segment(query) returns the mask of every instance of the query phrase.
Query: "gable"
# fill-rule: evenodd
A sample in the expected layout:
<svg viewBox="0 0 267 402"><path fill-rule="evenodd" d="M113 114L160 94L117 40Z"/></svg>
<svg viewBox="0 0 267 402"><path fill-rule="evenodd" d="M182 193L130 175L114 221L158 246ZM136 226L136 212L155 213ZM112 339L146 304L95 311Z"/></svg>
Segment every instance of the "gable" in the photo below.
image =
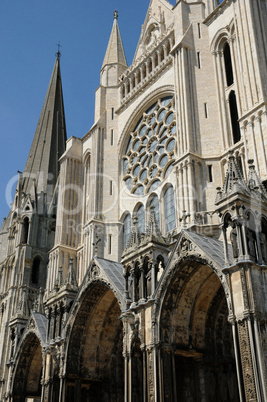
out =
<svg viewBox="0 0 267 402"><path fill-rule="evenodd" d="M135 54L133 62L134 62L144 54L158 41L160 41L160 38L173 22L173 14L172 10L173 6L168 1L164 0L151 0L141 33Z"/></svg>

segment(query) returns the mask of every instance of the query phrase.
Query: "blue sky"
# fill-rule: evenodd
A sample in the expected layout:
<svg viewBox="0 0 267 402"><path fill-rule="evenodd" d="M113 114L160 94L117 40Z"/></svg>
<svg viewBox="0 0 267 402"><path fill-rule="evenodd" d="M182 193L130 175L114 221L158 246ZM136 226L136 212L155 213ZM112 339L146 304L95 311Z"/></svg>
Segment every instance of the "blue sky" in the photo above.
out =
<svg viewBox="0 0 267 402"><path fill-rule="evenodd" d="M93 123L94 109L94 93L99 84L100 70L104 57L113 22L113 13L116 8L119 13L119 25L128 64L131 63L139 37L150 0L136 0L132 2L123 0L2 0L0 6L0 70L1 74L0 85L0 227L3 217L7 215L10 207L5 198L6 185L12 180L19 170L23 171L46 93L55 60L57 49L56 43L61 42L61 68L67 130L68 137L73 136L82 137L89 129Z"/></svg>
<svg viewBox="0 0 267 402"><path fill-rule="evenodd" d="M13 180L18 170L23 171L41 110L54 64L57 50L57 42L61 42L61 68L67 130L67 135L81 137L87 132L93 123L94 109L94 92L99 84L99 74L113 23L113 13L115 9L119 12L119 25L128 64L131 64L149 4L149 0L44 0L2 0L0 6L0 114L0 226L3 217L8 215L11 199L6 200L5 193L8 183ZM177 0L170 0L171 4L175 4Z"/></svg>

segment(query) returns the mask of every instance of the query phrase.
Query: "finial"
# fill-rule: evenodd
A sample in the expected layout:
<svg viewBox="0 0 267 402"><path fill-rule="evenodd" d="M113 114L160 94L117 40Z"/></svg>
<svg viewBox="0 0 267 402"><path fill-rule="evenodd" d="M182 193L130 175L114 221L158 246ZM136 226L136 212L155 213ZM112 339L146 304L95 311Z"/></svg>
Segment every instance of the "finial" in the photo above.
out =
<svg viewBox="0 0 267 402"><path fill-rule="evenodd" d="M60 44L60 40L57 45L58 46L58 50L56 54L58 59L59 57L60 59L61 54L60 51L60 47L62 47Z"/></svg>
<svg viewBox="0 0 267 402"><path fill-rule="evenodd" d="M114 21L116 19L117 21L118 17L118 12L116 9L113 14L114 18Z"/></svg>

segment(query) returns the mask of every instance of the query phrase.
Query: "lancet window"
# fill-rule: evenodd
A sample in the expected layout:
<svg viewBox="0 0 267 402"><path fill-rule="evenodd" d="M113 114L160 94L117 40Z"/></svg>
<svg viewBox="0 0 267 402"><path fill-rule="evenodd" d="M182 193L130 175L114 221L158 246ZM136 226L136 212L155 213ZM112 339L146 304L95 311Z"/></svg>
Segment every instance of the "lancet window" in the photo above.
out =
<svg viewBox="0 0 267 402"><path fill-rule="evenodd" d="M169 186L165 192L163 198L164 204L164 208L165 228L165 232L167 233L174 229L175 229L176 225L175 212L174 191L172 186Z"/></svg>
<svg viewBox="0 0 267 402"><path fill-rule="evenodd" d="M123 223L123 248L125 249L130 238L131 232L131 215L128 213L125 217Z"/></svg>

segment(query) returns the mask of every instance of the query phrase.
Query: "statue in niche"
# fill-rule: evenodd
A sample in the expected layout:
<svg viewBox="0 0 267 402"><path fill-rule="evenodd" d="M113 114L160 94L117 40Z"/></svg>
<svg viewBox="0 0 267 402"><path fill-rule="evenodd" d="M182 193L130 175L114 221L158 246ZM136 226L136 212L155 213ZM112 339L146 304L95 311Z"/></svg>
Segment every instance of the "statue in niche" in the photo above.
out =
<svg viewBox="0 0 267 402"><path fill-rule="evenodd" d="M151 288L152 290L151 283L151 272L152 274L151 264L149 264L146 274L146 296L149 297L151 296Z"/></svg>
<svg viewBox="0 0 267 402"><path fill-rule="evenodd" d="M236 224L232 221L230 219L229 224L232 228L230 235L230 240L232 245L233 255L234 258L238 258L239 254L238 244L237 239L237 235Z"/></svg>
<svg viewBox="0 0 267 402"><path fill-rule="evenodd" d="M246 230L246 234L248 249L249 255L253 257L253 258L257 258L256 257L255 241L254 232L252 230L248 229Z"/></svg>
<svg viewBox="0 0 267 402"><path fill-rule="evenodd" d="M159 281L163 273L164 269L162 261L159 261L157 272L157 281Z"/></svg>
<svg viewBox="0 0 267 402"><path fill-rule="evenodd" d="M260 244L262 255L263 260L266 262L267 262L267 241L265 233L261 232L259 236L260 238Z"/></svg>

